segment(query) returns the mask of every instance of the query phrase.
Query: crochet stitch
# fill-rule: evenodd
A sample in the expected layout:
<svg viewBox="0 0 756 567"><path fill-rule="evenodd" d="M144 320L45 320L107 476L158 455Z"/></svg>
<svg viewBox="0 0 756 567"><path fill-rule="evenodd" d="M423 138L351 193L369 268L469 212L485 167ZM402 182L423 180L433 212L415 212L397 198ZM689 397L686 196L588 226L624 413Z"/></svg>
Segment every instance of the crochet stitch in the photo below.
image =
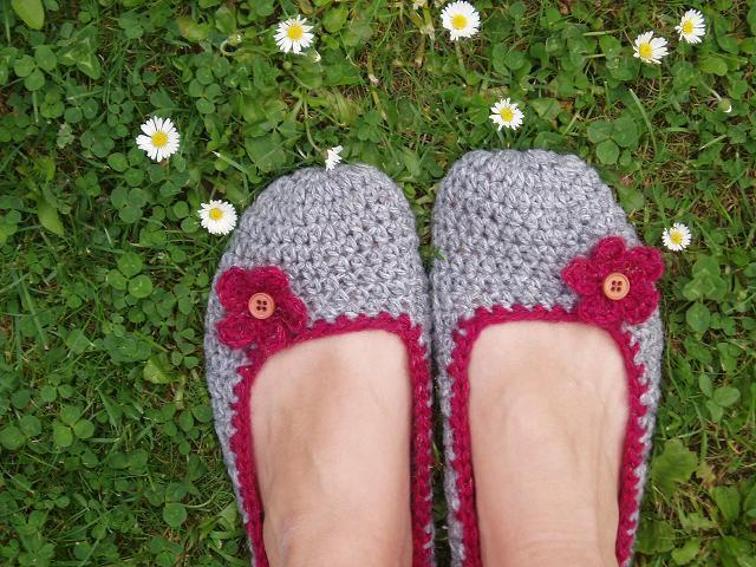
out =
<svg viewBox="0 0 756 567"><path fill-rule="evenodd" d="M431 388L428 349L429 310L426 280L420 259L414 217L400 189L383 174L368 165L341 165L329 172L319 168L303 169L273 182L245 212L221 260L208 301L205 342L206 371L218 436L249 538L253 566L268 565L262 538L263 512L256 482L249 398L254 394L254 380L267 359L283 349L316 338L365 330L381 330L398 335L407 349L412 391L411 494L415 567L433 565L433 539L431 479ZM248 316L250 300L256 293L266 293L276 307L262 319ZM233 330L220 336L226 324ZM232 316L233 324L220 322Z"/></svg>
<svg viewBox="0 0 756 567"><path fill-rule="evenodd" d="M624 567L630 563L659 393L660 365L663 337L653 282L662 274L657 253L638 246L638 240L625 215L594 170L577 157L539 150L510 151L475 151L463 156L451 169L441 184L434 211L433 240L440 253L431 274L437 383L444 426L445 484L449 512L448 524L453 566L480 566L480 558L468 416L469 382L467 371L470 353L477 337L489 325L518 320L589 322L600 325L613 337L624 360L627 375L629 414L623 450L619 497L620 518L616 542L617 560ZM624 297L595 306L607 275L615 272L622 275L622 286L609 282L608 292Z"/></svg>

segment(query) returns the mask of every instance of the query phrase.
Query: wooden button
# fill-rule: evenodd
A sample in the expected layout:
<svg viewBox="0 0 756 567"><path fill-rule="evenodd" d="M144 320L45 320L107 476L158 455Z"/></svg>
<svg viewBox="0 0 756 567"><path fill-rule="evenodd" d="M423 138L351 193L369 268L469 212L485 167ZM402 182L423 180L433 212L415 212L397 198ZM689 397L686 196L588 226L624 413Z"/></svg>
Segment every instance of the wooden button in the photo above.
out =
<svg viewBox="0 0 756 567"><path fill-rule="evenodd" d="M621 300L626 297L630 290L630 283L628 278L624 274L615 272L610 274L604 279L603 286L603 292L608 299L615 301Z"/></svg>
<svg viewBox="0 0 756 567"><path fill-rule="evenodd" d="M275 310L275 302L271 296L265 293L255 293L250 297L248 304L248 309L250 313L254 318L262 320L269 318Z"/></svg>

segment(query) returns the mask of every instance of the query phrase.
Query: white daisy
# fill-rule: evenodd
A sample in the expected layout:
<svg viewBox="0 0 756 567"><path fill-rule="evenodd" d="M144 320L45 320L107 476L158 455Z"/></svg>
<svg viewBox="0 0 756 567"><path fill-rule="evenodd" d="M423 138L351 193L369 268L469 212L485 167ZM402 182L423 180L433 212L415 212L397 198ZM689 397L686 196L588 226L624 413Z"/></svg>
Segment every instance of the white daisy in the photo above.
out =
<svg viewBox="0 0 756 567"><path fill-rule="evenodd" d="M681 251L686 248L691 242L691 233L688 227L681 223L674 223L671 228L664 230L662 237L663 243L668 250L677 251Z"/></svg>
<svg viewBox="0 0 756 567"><path fill-rule="evenodd" d="M149 157L155 161L159 162L169 157L179 150L180 136L173 123L169 118L164 119L157 117L152 117L140 126L143 133L136 138L136 142L139 148L145 151Z"/></svg>
<svg viewBox="0 0 756 567"><path fill-rule="evenodd" d="M679 25L675 26L675 30L679 33L679 38L691 44L695 44L701 42L706 30L705 26L705 22L702 12L692 9L686 12L681 19Z"/></svg>
<svg viewBox="0 0 756 567"><path fill-rule="evenodd" d="M201 220L201 226L207 230L210 234L225 235L229 234L235 227L237 220L237 214L233 205L227 202L219 200L211 200L210 202L201 204L201 208L198 212Z"/></svg>
<svg viewBox="0 0 756 567"><path fill-rule="evenodd" d="M480 15L473 5L466 1L460 0L447 5L442 12L441 16L443 27L450 31L450 40L455 41L460 38L466 38L474 36L478 33L480 22Z"/></svg>
<svg viewBox="0 0 756 567"><path fill-rule="evenodd" d="M505 127L514 130L518 129L523 124L523 114L516 103L511 102L509 98L505 98L498 101L491 109L490 119L498 126L498 131Z"/></svg>
<svg viewBox="0 0 756 567"><path fill-rule="evenodd" d="M326 170L330 170L334 169L336 165L342 161L341 153L343 149L341 145L333 147L327 150L327 156L325 162Z"/></svg>
<svg viewBox="0 0 756 567"><path fill-rule="evenodd" d="M640 35L636 38L633 46L634 52L633 56L646 63L660 64L662 58L668 54L667 45L667 40L661 37L657 38L652 37L654 32L650 31Z"/></svg>
<svg viewBox="0 0 756 567"><path fill-rule="evenodd" d="M314 28L308 24L306 19L298 15L294 18L288 19L279 23L275 37L276 42L280 50L285 53L292 52L296 54L302 53L303 49L307 49L312 43L314 39L314 34L310 31Z"/></svg>

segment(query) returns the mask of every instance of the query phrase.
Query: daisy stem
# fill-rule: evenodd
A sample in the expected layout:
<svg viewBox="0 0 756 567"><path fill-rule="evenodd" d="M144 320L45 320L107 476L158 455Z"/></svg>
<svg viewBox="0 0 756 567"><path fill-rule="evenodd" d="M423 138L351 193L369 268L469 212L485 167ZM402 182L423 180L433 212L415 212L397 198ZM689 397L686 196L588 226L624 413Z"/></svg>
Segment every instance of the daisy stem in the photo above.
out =
<svg viewBox="0 0 756 567"><path fill-rule="evenodd" d="M426 46L426 36L422 35L420 39L420 44L415 54L414 61L415 66L419 68L422 67L423 60L424 58Z"/></svg>
<svg viewBox="0 0 756 567"><path fill-rule="evenodd" d="M37 102L36 91L32 91L32 101L34 117L34 122L35 124L39 123L39 115Z"/></svg>
<svg viewBox="0 0 756 567"><path fill-rule="evenodd" d="M4 19L4 26L8 45L12 44L11 43L11 32L10 28L9 19L7 16L7 12L6 11L6 16Z"/></svg>
<svg viewBox="0 0 756 567"><path fill-rule="evenodd" d="M309 124L309 117L307 101L303 100L304 124L306 132L306 136L311 146L315 149L318 154L323 152L315 142L312 136Z"/></svg>
<svg viewBox="0 0 756 567"><path fill-rule="evenodd" d="M380 113L383 121L387 121L387 116L383 108L377 91L375 87L378 82L374 72L371 54L368 54L367 61L368 76L370 87L370 93L376 107Z"/></svg>
<svg viewBox="0 0 756 567"><path fill-rule="evenodd" d="M212 151L212 154L219 159L233 167L245 175L244 179L246 185L246 178L253 179L249 172L246 168L236 161L216 151Z"/></svg>
<svg viewBox="0 0 756 567"><path fill-rule="evenodd" d="M228 39L225 39L221 44L219 49L222 54L228 56L233 55L236 49L237 48L233 48L230 52L226 48L229 44L229 43Z"/></svg>
<svg viewBox="0 0 756 567"><path fill-rule="evenodd" d="M466 79L467 74L463 56L461 49L460 41L456 41L455 44L455 49L457 57L458 62L462 76Z"/></svg>
<svg viewBox="0 0 756 567"><path fill-rule="evenodd" d="M657 155L658 154L657 145L652 125L650 121L640 100L636 94L633 89L628 89L634 101L640 112L650 136L654 150L654 154Z"/></svg>
<svg viewBox="0 0 756 567"><path fill-rule="evenodd" d="M721 100L721 96L714 89L704 82L699 83L703 86L702 87L712 94L719 102Z"/></svg>

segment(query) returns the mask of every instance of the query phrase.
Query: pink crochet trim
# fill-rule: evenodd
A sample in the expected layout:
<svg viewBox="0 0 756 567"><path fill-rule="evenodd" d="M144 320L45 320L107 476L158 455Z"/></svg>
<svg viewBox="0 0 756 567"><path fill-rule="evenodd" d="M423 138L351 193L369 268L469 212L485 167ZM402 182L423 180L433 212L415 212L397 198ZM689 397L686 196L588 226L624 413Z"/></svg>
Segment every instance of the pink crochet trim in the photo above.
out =
<svg viewBox="0 0 756 567"><path fill-rule="evenodd" d="M624 239L618 236L609 236L600 240L592 251L590 257L576 257L562 270L562 278L581 298L575 310L582 320L604 326L618 323L623 321L635 325L644 321L654 312L659 302L659 293L655 287L655 283L663 274L664 266L661 254L656 248L639 246L627 249ZM629 283L629 290L626 296L619 299L610 299L604 291L605 280L613 274L625 277Z"/></svg>
<svg viewBox="0 0 756 567"><path fill-rule="evenodd" d="M353 320L343 315L331 323L324 320L317 321L299 334L291 336L289 342L270 345L252 357L252 363L237 369L242 379L234 388L237 401L232 407L233 414L232 421L235 431L230 441L231 449L235 455L242 502L248 517L246 528L258 566L267 567L268 563L263 541L263 508L257 484L253 440L251 433L250 396L255 379L267 359L274 354L290 346L319 338L367 330L383 330L397 335L403 342L407 350L413 397L411 455L412 476L411 481L411 504L413 528L413 566L426 567L431 565L432 549L431 534L428 528L432 522L431 477L432 458L431 445L431 432L432 428L430 378L426 347L421 343L422 329L420 325L413 325L407 314L396 317L384 312L374 317L360 315Z"/></svg>
<svg viewBox="0 0 756 567"><path fill-rule="evenodd" d="M303 301L291 292L287 275L275 266L263 266L250 269L233 267L223 272L216 285L216 292L226 314L216 325L219 339L225 344L233 348L246 349L253 345L260 347L277 348L287 343L292 336L303 329L308 317L307 309ZM264 319L255 318L251 313L249 303L253 295L259 293L265 294L276 304L272 315Z"/></svg>
<svg viewBox="0 0 756 567"><path fill-rule="evenodd" d="M453 434L453 452L455 456L452 466L456 474L456 485L460 503L456 516L463 528L463 544L465 552L464 567L477 567L481 565L480 546L475 501L475 491L470 448L469 401L469 384L468 369L473 346L483 330L491 325L514 321L583 322L578 314L557 306L551 309L538 306L531 309L518 305L510 309L498 306L489 309L479 308L471 318L461 322L453 334L455 345L448 370L452 383L451 411L450 424ZM619 506L619 521L616 543L616 557L621 566L630 558L637 522L638 498L641 485L634 472L643 462L645 451L643 440L644 430L639 422L647 410L640 400L647 389L640 382L645 367L634 362L639 347L638 343L631 345L630 335L616 325L602 327L609 333L619 348L625 364L628 388L629 417L624 441L620 477Z"/></svg>

